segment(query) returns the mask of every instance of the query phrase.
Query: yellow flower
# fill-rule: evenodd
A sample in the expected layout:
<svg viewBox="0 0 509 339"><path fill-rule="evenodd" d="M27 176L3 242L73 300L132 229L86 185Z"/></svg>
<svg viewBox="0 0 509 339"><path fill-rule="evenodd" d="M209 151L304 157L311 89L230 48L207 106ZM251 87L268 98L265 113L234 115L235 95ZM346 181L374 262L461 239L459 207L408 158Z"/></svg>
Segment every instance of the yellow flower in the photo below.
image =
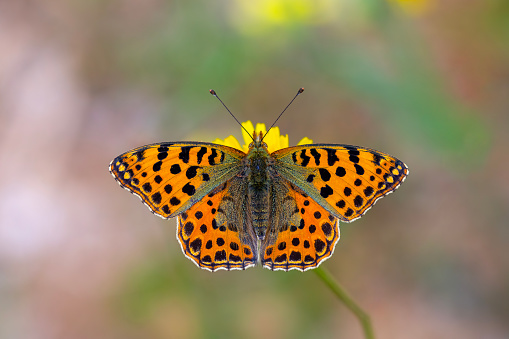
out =
<svg viewBox="0 0 509 339"><path fill-rule="evenodd" d="M263 34L272 33L274 29L285 27L300 26L319 25L334 22L338 17L340 2L333 0L261 0L255 1L237 0L233 2L232 11L232 19L243 32L250 34Z"/></svg>
<svg viewBox="0 0 509 339"><path fill-rule="evenodd" d="M241 124L247 131L247 132L242 128L242 133L244 141L244 145L241 146L239 142L232 134L223 140L219 139L214 140L213 143L229 146L243 151L247 153L249 149L248 146L252 141L253 131L257 133L262 132L264 136L267 133L265 124L261 123L257 123L255 128L250 120ZM271 153L280 149L289 147L289 139L288 135L280 135L279 127L274 126L270 131L270 133L262 140L267 144L268 150ZM297 145L311 144L313 141L305 136Z"/></svg>
<svg viewBox="0 0 509 339"><path fill-rule="evenodd" d="M424 13L430 9L433 5L434 0L388 0L391 2L396 4L400 6L405 13L412 15L419 15Z"/></svg>

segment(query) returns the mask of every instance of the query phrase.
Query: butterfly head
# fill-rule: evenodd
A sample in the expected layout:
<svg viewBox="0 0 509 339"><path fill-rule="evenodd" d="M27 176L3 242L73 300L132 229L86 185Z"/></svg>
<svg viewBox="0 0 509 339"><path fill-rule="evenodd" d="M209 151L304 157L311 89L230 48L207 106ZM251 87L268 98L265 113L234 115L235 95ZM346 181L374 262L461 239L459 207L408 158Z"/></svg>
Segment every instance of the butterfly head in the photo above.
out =
<svg viewBox="0 0 509 339"><path fill-rule="evenodd" d="M253 133L253 140L254 141L249 144L249 151L263 151L268 152L267 147L268 147L266 143L264 142L263 141L263 133L261 130L258 134L255 130Z"/></svg>

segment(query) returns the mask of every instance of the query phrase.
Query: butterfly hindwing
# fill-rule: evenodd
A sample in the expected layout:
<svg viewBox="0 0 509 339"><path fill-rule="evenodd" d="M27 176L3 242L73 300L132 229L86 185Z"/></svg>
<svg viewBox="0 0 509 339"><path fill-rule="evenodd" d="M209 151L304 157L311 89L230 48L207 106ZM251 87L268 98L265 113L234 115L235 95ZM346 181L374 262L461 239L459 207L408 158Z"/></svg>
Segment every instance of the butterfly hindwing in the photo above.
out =
<svg viewBox="0 0 509 339"><path fill-rule="evenodd" d="M153 213L165 218L171 218L188 209L215 188L236 175L240 168L245 153L233 148L210 143L188 142L160 143L136 148L117 157L110 163L110 171L121 186L141 198Z"/></svg>
<svg viewBox="0 0 509 339"><path fill-rule="evenodd" d="M347 145L323 144L315 144L290 147L279 150L271 154L276 159L274 167L279 174L305 192L322 206L342 221L350 222L360 217L379 199L395 190L407 176L408 168L403 162L387 154L366 148Z"/></svg>
<svg viewBox="0 0 509 339"><path fill-rule="evenodd" d="M247 241L241 239L242 230L233 222L234 206L230 204L236 200L232 196L232 186L229 182L214 190L185 212L178 216L177 237L185 255L200 267L213 271L220 269L230 270L235 269L245 269L256 264L256 253Z"/></svg>
<svg viewBox="0 0 509 339"><path fill-rule="evenodd" d="M316 267L324 260L331 256L334 250L336 244L339 239L339 220L299 189L288 183L290 189L286 197L278 200L290 200L293 205L293 215L286 220L290 221L287 227L280 231L274 243L267 246L264 251L262 262L263 266L272 270L282 270L287 271L293 269L304 271Z"/></svg>

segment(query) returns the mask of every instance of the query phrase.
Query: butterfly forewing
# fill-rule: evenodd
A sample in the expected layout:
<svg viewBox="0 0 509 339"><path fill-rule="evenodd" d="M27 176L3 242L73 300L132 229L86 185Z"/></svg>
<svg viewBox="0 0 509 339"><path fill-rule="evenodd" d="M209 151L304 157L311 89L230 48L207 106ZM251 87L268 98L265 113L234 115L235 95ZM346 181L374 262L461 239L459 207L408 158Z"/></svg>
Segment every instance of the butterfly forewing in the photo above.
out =
<svg viewBox="0 0 509 339"><path fill-rule="evenodd" d="M274 167L279 174L305 192L314 200L335 216L344 221L349 222L361 216L380 198L395 190L407 176L408 168L403 162L387 154L370 149L349 145L315 144L285 148L271 154L276 159Z"/></svg>
<svg viewBox="0 0 509 339"><path fill-rule="evenodd" d="M240 168L242 158L245 157L245 153L230 147L207 143L164 143L148 145L134 149L115 158L110 165L110 171L122 187L139 196L152 212L165 218L173 217L186 210L214 189L236 175Z"/></svg>

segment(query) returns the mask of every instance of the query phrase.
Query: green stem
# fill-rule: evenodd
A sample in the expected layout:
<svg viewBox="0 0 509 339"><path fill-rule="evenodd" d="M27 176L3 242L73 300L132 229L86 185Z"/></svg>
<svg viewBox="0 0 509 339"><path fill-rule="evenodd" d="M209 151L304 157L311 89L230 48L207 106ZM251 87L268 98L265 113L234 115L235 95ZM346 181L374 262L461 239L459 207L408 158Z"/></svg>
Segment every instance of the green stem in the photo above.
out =
<svg viewBox="0 0 509 339"><path fill-rule="evenodd" d="M328 271L321 267L318 267L313 270L318 276L331 290L345 305L349 309L351 310L358 319L363 329L365 338L368 339L374 339L374 334L369 316L358 306L345 290L333 277Z"/></svg>

